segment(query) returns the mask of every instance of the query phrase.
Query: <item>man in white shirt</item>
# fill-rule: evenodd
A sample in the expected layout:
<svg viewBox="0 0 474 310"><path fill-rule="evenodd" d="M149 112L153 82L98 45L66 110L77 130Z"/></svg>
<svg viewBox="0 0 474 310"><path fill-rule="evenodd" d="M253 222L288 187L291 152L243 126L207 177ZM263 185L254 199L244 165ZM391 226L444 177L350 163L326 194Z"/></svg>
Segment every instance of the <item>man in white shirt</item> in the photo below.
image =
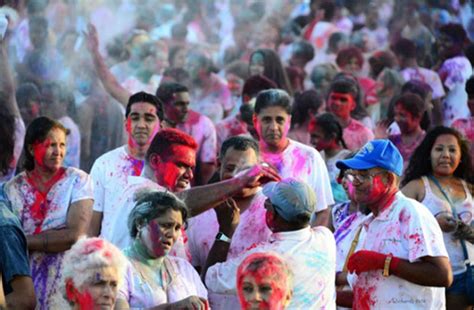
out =
<svg viewBox="0 0 474 310"><path fill-rule="evenodd" d="M236 257L253 245L268 240L271 233L265 222L265 213L264 202L266 198L262 193L260 187L250 189L245 189L233 196L235 202L239 209L240 221L233 236L233 241L230 247L228 255L229 258ZM220 180L230 180L241 171L248 169L258 163L259 149L258 142L249 137L241 136L236 136L228 139L223 143L220 154ZM209 210L199 215L189 219L187 231L188 239L188 243L192 258L192 264L199 269L204 267L208 254L216 236L219 232L218 216L214 210ZM212 309L227 309L238 308L239 303L235 295L209 293L209 300Z"/></svg>
<svg viewBox="0 0 474 310"><path fill-rule="evenodd" d="M311 147L290 139L287 136L291 122L291 100L289 96L285 91L277 89L271 89L260 92L256 99L255 108L255 112L253 118L254 125L259 137L260 153L261 161L265 162L274 167L282 178L295 178L305 182L316 192L315 218L315 225L328 225L329 213L327 206L334 203L327 168L321 156L318 151Z"/></svg>
<svg viewBox="0 0 474 310"><path fill-rule="evenodd" d="M365 145L353 158L336 162L338 167L346 169L346 177L351 179L355 190L355 201L369 208L372 212L363 222L358 246L355 253L348 259L348 271L355 274L348 274L348 280L353 289L353 302L346 305L358 309L445 309L444 287L450 287L453 278L440 227L428 209L416 201L406 197L399 191L398 186L403 167L403 159L397 148L388 140L373 140ZM346 298L338 292L338 301Z"/></svg>
<svg viewBox="0 0 474 310"><path fill-rule="evenodd" d="M232 240L235 230L239 223L239 211L236 204L222 205L217 208L220 232L210 251L203 274L209 292L236 294L236 272L239 265L248 255L258 252L275 252L283 256L289 264L294 277L293 294L288 309L335 309L335 278L336 250L334 237L326 227L309 227L310 219L314 209L316 197L311 187L305 183L291 178L277 182L271 182L264 187L263 194L269 198L265 201L266 215L266 222L269 229L273 232L268 241L260 243L246 252L226 261L228 251L232 244Z"/></svg>

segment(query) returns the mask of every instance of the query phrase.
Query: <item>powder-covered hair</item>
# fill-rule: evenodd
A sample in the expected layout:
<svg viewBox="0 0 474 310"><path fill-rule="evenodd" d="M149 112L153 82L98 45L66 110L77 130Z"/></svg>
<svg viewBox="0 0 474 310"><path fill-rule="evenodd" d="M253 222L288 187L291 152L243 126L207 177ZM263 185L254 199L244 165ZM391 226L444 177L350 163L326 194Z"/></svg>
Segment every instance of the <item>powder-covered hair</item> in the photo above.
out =
<svg viewBox="0 0 474 310"><path fill-rule="evenodd" d="M262 253L254 253L245 258L238 267L236 281L237 293L240 300L243 290L243 281L246 275L256 276L260 278L272 279L281 284L278 289L285 291L275 292L281 294L282 298L286 297L287 293L292 290L293 280L293 275L289 266L283 257L274 252L264 252Z"/></svg>
<svg viewBox="0 0 474 310"><path fill-rule="evenodd" d="M67 300L66 295L66 281L71 280L76 290L92 279L99 268L113 267L116 271L118 276L118 287L120 287L125 275L127 260L120 250L110 242L100 238L88 238L84 237L80 239L65 253L62 265L60 286L53 300L54 309L67 309L70 304Z"/></svg>

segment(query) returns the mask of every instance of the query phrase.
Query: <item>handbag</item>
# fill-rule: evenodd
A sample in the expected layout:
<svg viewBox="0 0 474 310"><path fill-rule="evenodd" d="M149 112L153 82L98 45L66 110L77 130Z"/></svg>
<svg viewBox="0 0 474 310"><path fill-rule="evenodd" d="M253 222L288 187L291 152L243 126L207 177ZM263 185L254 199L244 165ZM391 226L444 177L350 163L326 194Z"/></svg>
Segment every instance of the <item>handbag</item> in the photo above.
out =
<svg viewBox="0 0 474 310"><path fill-rule="evenodd" d="M461 239L460 240L466 265L466 278L465 276L467 297L470 305L474 305L474 267L470 263L466 245L465 240ZM434 176L430 175L429 177L438 188L450 205L454 218L458 218L457 213L451 200L448 195L447 195L438 181Z"/></svg>

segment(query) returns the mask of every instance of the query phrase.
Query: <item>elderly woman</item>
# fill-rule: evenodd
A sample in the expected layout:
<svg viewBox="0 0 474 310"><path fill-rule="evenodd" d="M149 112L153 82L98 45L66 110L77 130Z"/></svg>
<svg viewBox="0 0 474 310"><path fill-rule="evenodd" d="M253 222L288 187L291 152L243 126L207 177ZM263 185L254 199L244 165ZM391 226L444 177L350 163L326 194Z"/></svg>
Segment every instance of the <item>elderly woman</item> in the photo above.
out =
<svg viewBox="0 0 474 310"><path fill-rule="evenodd" d="M125 253L130 262L125 278L124 284L120 290L117 304L117 308L142 308L163 309L167 308L186 309L207 309L207 292L199 276L192 266L185 260L167 255L176 241L187 218L189 212L185 204L172 193L147 190L138 194L136 205L128 217L128 224L131 237L135 239L133 243L129 248L125 249Z"/></svg>
<svg viewBox="0 0 474 310"><path fill-rule="evenodd" d="M237 292L242 309L285 309L290 302L292 295L292 274L289 267L284 260L278 254L270 252L264 253L254 253L245 258L239 266L237 272Z"/></svg>
<svg viewBox="0 0 474 310"><path fill-rule="evenodd" d="M72 248L65 253L61 274L62 278L59 290L55 297L52 308L57 309L113 309L115 305L118 289L123 280L127 262L125 256L113 245L105 240L97 238L85 238L79 240Z"/></svg>
<svg viewBox="0 0 474 310"><path fill-rule="evenodd" d="M451 128L443 127L437 127L428 133L414 153L405 174L403 192L406 196L416 199L426 206L435 216L443 232L444 241L447 249L454 277L454 281L451 287L446 290L447 309L469 309L474 303L468 301L468 294L466 261L470 265L474 264L474 239L473 216L474 210L473 189L473 168L471 163L467 144L463 139L459 132Z"/></svg>
<svg viewBox="0 0 474 310"><path fill-rule="evenodd" d="M92 214L93 195L91 178L84 171L74 168L63 168L63 162L66 151L66 140L67 130L59 123L46 117L40 117L31 122L27 129L24 144L24 171L5 184L4 188L6 196L11 202L13 212L17 215L27 238L27 242L30 253L30 264L33 281L40 309L49 309L50 299L58 287L64 252L68 250L77 240L80 236L86 233Z"/></svg>

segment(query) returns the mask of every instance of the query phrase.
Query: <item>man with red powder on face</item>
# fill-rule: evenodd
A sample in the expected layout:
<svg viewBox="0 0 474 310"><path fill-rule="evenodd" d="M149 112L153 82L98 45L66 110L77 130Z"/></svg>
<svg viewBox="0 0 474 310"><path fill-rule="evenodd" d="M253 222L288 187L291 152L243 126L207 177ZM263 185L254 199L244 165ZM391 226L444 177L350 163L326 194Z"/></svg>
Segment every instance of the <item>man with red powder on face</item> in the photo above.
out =
<svg viewBox="0 0 474 310"><path fill-rule="evenodd" d="M140 92L130 96L126 110L126 118L124 122L128 138L127 144L116 149L106 153L98 158L93 165L90 173L94 183L94 197L93 216L89 231L89 235L94 236L100 236L106 239L110 239L114 232L110 229L112 224L109 220L117 207L119 198L118 191L126 187L128 176L132 175L137 176L141 174L144 163L144 157L153 138L160 129L160 123L163 118L163 113L162 104L159 99L152 95L144 92Z"/></svg>
<svg viewBox="0 0 474 310"><path fill-rule="evenodd" d="M135 205L135 194L145 188L168 190L176 193L186 204L190 210L192 217L214 207L233 195L239 192L244 188L252 189L259 186L263 183L280 178L269 168L255 164L231 179L208 185L189 188L193 175L193 170L195 166L197 145L192 137L176 129L168 128L161 131L156 135L151 143L145 158L145 165L141 176L128 176L126 186L116 189L120 194L112 210L108 214L104 214L104 218L110 225L107 231L100 235L120 248L124 248L130 244L130 236L126 228L128 215ZM177 241L173 254L185 258L190 258L184 251L183 243L187 240L183 238Z"/></svg>
<svg viewBox="0 0 474 310"><path fill-rule="evenodd" d="M259 137L260 151L260 159L276 169L282 178L287 178L291 177L307 182L316 193L315 218L314 225L328 225L329 211L327 206L334 204L327 167L318 151L311 147L290 139L287 136L291 122L291 98L285 91L277 89L271 89L260 92L256 98L255 109L253 120L254 125Z"/></svg>
<svg viewBox="0 0 474 310"><path fill-rule="evenodd" d="M356 252L350 256L347 266L349 273L348 280L353 289L353 304L349 293L338 293L338 304L360 309L445 309L444 287L451 286L453 278L441 230L435 219L428 209L416 201L405 196L399 191L398 186L403 167L403 158L392 142L385 140L375 140L368 143L352 158L336 162L337 168L346 169L345 174L352 182L355 189L354 198L357 202L373 212L363 221Z"/></svg>
<svg viewBox="0 0 474 310"><path fill-rule="evenodd" d="M217 149L216 140L216 130L214 125L209 118L189 108L190 101L190 97L188 88L181 84L173 82L165 82L160 85L155 94L163 103L165 119L168 125L178 129L188 134L194 138L198 145L196 161L196 174L195 184L206 184L214 173L215 169Z"/></svg>

